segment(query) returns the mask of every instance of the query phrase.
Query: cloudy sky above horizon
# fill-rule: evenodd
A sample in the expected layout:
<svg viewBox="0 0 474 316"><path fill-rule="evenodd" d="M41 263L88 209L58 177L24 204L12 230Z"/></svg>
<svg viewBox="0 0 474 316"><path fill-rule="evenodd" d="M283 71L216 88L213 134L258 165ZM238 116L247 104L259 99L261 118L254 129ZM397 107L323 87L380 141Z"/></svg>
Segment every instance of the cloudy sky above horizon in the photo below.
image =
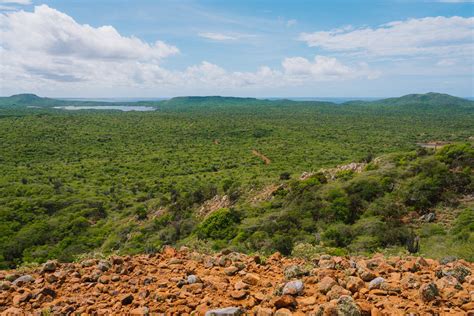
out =
<svg viewBox="0 0 474 316"><path fill-rule="evenodd" d="M239 1L195 0L174 1L170 0L67 0L0 0L0 96L29 92L52 97L168 97L182 95L223 95L269 97L384 97L433 91L467 97L474 95L474 0L399 0L359 1L353 0L315 1L243 0Z"/></svg>

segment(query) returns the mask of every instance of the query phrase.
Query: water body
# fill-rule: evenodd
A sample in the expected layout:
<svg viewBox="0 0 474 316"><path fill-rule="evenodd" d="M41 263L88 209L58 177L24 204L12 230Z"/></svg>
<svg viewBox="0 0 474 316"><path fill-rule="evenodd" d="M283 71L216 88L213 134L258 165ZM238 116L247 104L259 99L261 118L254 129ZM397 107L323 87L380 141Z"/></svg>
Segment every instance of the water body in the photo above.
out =
<svg viewBox="0 0 474 316"><path fill-rule="evenodd" d="M114 106L110 105L110 106L106 105L108 106L103 105L105 106L62 106L54 107L55 109L70 110L117 110L126 112L131 111L154 111L157 109L153 107L143 106Z"/></svg>

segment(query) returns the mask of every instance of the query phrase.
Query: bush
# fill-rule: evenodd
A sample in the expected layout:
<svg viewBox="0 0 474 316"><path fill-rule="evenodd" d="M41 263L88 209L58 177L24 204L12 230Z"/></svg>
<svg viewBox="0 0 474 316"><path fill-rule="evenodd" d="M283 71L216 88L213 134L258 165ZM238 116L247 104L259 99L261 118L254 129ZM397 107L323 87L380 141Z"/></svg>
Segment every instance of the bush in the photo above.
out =
<svg viewBox="0 0 474 316"><path fill-rule="evenodd" d="M437 156L440 160L448 164L452 167L468 167L474 165L474 149L471 144L466 143L464 144L453 144L445 146L438 151Z"/></svg>
<svg viewBox="0 0 474 316"><path fill-rule="evenodd" d="M311 244L309 243L298 243L293 247L291 255L295 257L303 258L307 260L310 260L319 254L324 253L324 248L320 246Z"/></svg>
<svg viewBox="0 0 474 316"><path fill-rule="evenodd" d="M427 223L423 225L422 226L420 230L420 236L425 238L428 237L436 235L444 235L447 233L446 232L443 227L439 224L435 223Z"/></svg>
<svg viewBox="0 0 474 316"><path fill-rule="evenodd" d="M346 225L342 223L338 223L331 225L326 229L322 235L322 239L326 245L334 247L345 247L351 243L352 239L352 230L350 225Z"/></svg>
<svg viewBox="0 0 474 316"><path fill-rule="evenodd" d="M362 235L355 238L355 240L350 244L348 248L352 251L356 252L357 253L369 253L375 251L379 246L380 248L380 241L377 237L373 236Z"/></svg>
<svg viewBox="0 0 474 316"><path fill-rule="evenodd" d="M205 219L198 227L196 231L199 238L204 239L208 238L215 240L229 240L233 238L237 233L237 229L236 225L240 220L239 216L233 211L227 208L223 208L214 212Z"/></svg>

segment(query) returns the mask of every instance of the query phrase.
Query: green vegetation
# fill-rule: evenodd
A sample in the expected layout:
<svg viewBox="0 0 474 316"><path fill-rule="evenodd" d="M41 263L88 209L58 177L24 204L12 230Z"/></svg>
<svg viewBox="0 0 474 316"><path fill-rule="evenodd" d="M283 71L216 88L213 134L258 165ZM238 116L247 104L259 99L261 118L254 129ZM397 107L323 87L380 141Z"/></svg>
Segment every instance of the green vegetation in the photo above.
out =
<svg viewBox="0 0 474 316"><path fill-rule="evenodd" d="M251 251L292 253L298 244L306 244L308 249L333 253L377 251L386 247L403 246L412 229L422 237L421 252L437 257L438 244L448 245L454 254L473 260L468 244L473 244L472 205L458 202L460 198L473 192L472 169L474 165L472 144L466 142L474 133L474 102L436 94L410 101L351 102L343 105L318 102L269 101L256 99L187 97L158 102L138 102L158 109L153 112L87 111L63 111L52 107L65 105L85 105L78 101L63 101L39 98L33 95L21 95L0 100L0 268L10 267L26 262L39 262L52 258L69 261L81 254L94 251L132 253L156 251L165 244L208 242L215 249L230 247L243 251ZM297 180L302 172L328 168L353 161L366 162L363 173L344 170L337 171L333 180L325 173L316 173L303 181ZM433 211L441 215L447 208L454 214L450 224L407 224L407 219ZM203 203L215 197L228 195L231 205L208 215L198 213ZM434 152L416 147L416 143L433 140L461 142ZM254 200L268 185L281 185L269 199ZM251 151L256 149L272 161L268 165ZM385 154L380 161L372 159Z"/></svg>

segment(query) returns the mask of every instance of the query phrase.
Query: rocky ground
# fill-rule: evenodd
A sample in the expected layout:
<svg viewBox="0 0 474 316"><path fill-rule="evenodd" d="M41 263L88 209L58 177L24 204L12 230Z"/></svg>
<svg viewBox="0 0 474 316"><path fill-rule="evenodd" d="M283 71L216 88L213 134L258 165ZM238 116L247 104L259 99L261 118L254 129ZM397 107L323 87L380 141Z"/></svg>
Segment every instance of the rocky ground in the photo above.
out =
<svg viewBox="0 0 474 316"><path fill-rule="evenodd" d="M195 315L404 315L474 315L474 264L463 261L446 258L440 262L419 257L387 258L377 255L370 259L358 257L334 257L323 255L310 261L283 257L277 253L264 260L259 257L227 252L212 256L200 254L184 249L178 251L168 247L158 254L127 257L112 257L107 260L88 259L79 263L59 264L52 261L29 271L0 271L0 314L70 314Z"/></svg>

